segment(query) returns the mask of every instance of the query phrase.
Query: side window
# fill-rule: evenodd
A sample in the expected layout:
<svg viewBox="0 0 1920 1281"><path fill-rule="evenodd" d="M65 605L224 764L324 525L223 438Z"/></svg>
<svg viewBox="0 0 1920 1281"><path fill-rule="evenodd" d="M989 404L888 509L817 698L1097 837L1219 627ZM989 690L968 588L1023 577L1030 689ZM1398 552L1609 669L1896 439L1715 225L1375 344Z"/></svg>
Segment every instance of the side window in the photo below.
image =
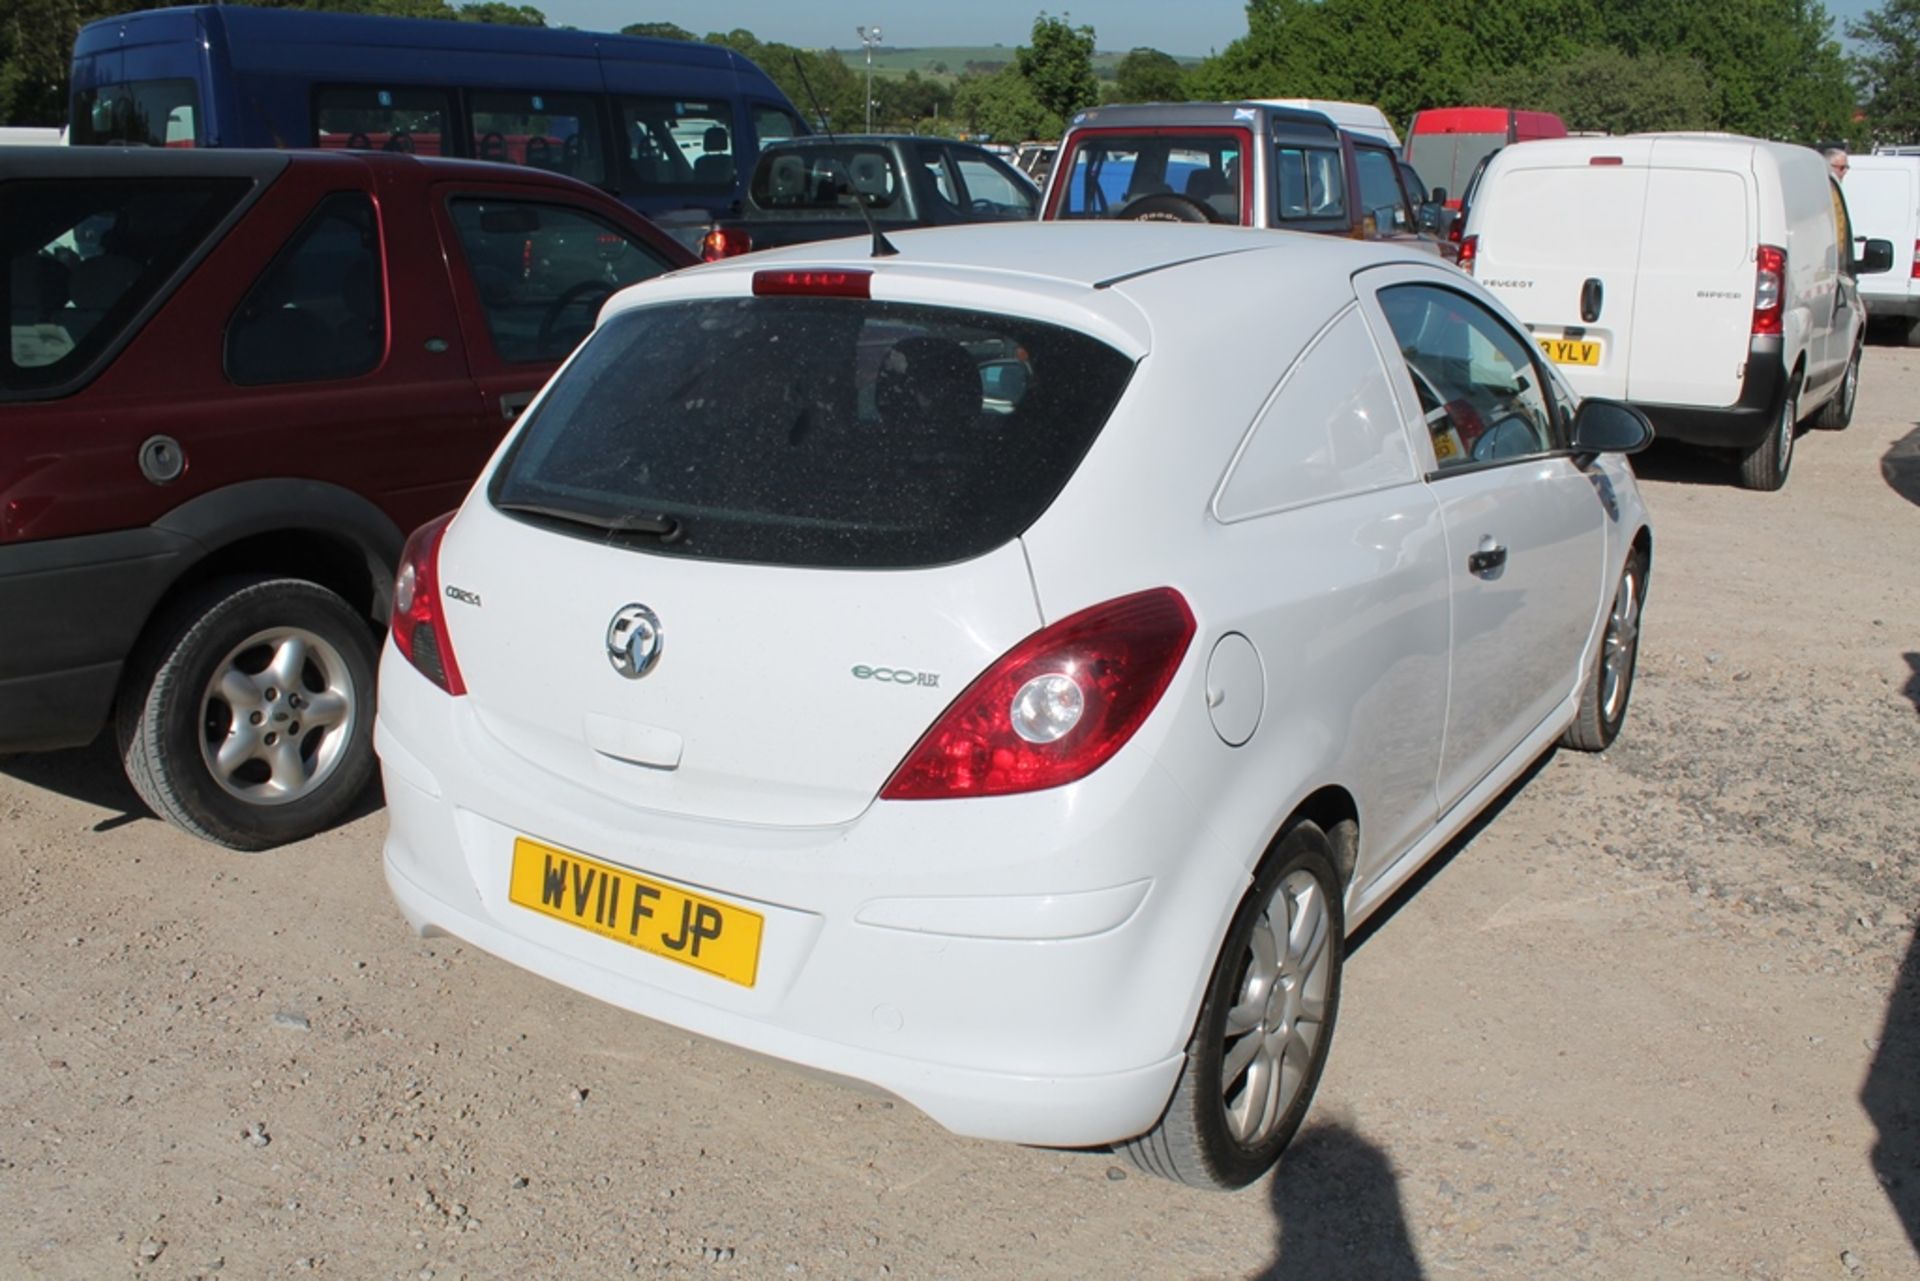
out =
<svg viewBox="0 0 1920 1281"><path fill-rule="evenodd" d="M1830 188L1838 248L1838 266L1842 272L1852 275L1851 266L1853 260L1853 239L1848 208L1839 184L1830 180Z"/></svg>
<svg viewBox="0 0 1920 1281"><path fill-rule="evenodd" d="M1416 478L1415 466L1382 359L1357 308L1349 308L1296 363L1262 413L1222 487L1216 507L1218 518L1230 522L1302 504L1409 482Z"/></svg>
<svg viewBox="0 0 1920 1281"><path fill-rule="evenodd" d="M785 140L800 135L801 131L797 120L784 109L756 103L752 105L751 112L758 145L763 147L770 142Z"/></svg>
<svg viewBox="0 0 1920 1281"><path fill-rule="evenodd" d="M79 376L104 351L126 334L138 314L211 234L252 185L248 179L145 179L21 180L6 183L0 249L5 258L0 297L5 302L10 342L0 360L0 397L57 387Z"/></svg>
<svg viewBox="0 0 1920 1281"><path fill-rule="evenodd" d="M1408 229L1404 195L1400 186L1395 161L1389 152L1369 147L1355 147L1355 154L1363 211L1374 216L1379 231L1385 232Z"/></svg>
<svg viewBox="0 0 1920 1281"><path fill-rule="evenodd" d="M620 101L620 113L625 155L631 181L640 193L682 192L727 193L734 187L736 169L732 107L727 101L698 101L681 99L627 98Z"/></svg>
<svg viewBox="0 0 1920 1281"><path fill-rule="evenodd" d="M562 360L592 329L604 300L623 287L665 272L667 264L649 247L583 211L558 205L478 197L452 199L449 207L496 351L505 362L544 362Z"/></svg>
<svg viewBox="0 0 1920 1281"><path fill-rule="evenodd" d="M451 116L449 97L444 91L342 86L318 89L315 93L314 116L316 132L315 145L322 149L377 150L425 155L446 155L447 124Z"/></svg>
<svg viewBox="0 0 1920 1281"><path fill-rule="evenodd" d="M248 386L349 378L372 371L384 353L386 332L383 275L378 225L370 198L362 192L342 192L326 196L251 289L228 324L225 339L225 368L231 382Z"/></svg>
<svg viewBox="0 0 1920 1281"><path fill-rule="evenodd" d="M1439 468L1444 471L1458 467L1526 458L1562 448L1531 345L1480 304L1462 294L1435 285L1411 284L1381 288L1378 298L1413 383Z"/></svg>
<svg viewBox="0 0 1920 1281"><path fill-rule="evenodd" d="M595 184L603 183L606 175L598 106L593 99L580 95L476 91L468 94L470 133L474 158L554 171Z"/></svg>
<svg viewBox="0 0 1920 1281"><path fill-rule="evenodd" d="M1340 153L1328 148L1308 148L1281 145L1276 148L1275 170L1278 187L1278 212L1283 221L1346 217L1345 192Z"/></svg>
<svg viewBox="0 0 1920 1281"><path fill-rule="evenodd" d="M69 139L73 145L141 145L157 147L191 148L197 145L197 89L191 80L152 80L100 86L75 92Z"/></svg>
<svg viewBox="0 0 1920 1281"><path fill-rule="evenodd" d="M952 154L959 171L967 203L975 216L997 219L1025 219L1034 216L1035 197L1023 183L988 158L956 150Z"/></svg>
<svg viewBox="0 0 1920 1281"><path fill-rule="evenodd" d="M917 148L917 156L925 174L927 187L932 192L935 201L949 209L957 211L962 203L946 149L936 144L923 144Z"/></svg>

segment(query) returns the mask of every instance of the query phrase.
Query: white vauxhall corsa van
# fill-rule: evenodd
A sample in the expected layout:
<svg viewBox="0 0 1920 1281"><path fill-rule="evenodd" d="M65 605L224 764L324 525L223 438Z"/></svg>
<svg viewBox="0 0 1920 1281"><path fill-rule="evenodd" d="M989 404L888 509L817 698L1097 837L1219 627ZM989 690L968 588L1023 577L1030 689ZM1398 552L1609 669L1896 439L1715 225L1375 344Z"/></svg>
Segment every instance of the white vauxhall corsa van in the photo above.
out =
<svg viewBox="0 0 1920 1281"><path fill-rule="evenodd" d="M1517 313L1579 393L1627 400L1646 412L1661 437L1732 449L1745 487L1773 491L1786 481L1797 424L1816 415L1820 427L1845 427L1857 392L1864 315L1854 277L1889 270L1892 245L1869 241L1857 261L1844 202L1821 155L1806 148L1725 134L1652 134L1540 141L1498 152L1482 179L1463 237L1461 265Z"/></svg>
<svg viewBox="0 0 1920 1281"><path fill-rule="evenodd" d="M1850 158L1850 171L1843 185L1853 226L1855 253L1863 253L1865 240L1885 238L1894 246L1897 262L1904 257L1900 250L1910 246L1914 255L1910 268L1864 278L1859 289L1872 320L1900 320L1909 345L1920 346L1920 150L1904 153L1857 155Z"/></svg>

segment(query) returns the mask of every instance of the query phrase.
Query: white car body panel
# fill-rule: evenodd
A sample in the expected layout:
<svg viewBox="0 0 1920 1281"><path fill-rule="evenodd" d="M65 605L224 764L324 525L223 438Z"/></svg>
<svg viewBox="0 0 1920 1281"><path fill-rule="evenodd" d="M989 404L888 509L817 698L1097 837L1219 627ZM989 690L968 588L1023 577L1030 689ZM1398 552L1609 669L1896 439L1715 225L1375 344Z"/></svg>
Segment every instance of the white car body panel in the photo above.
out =
<svg viewBox="0 0 1920 1281"><path fill-rule="evenodd" d="M1376 104L1309 98L1268 98L1251 100L1267 105L1314 111L1326 116L1342 129L1382 141L1398 151L1402 146L1401 138L1386 115Z"/></svg>
<svg viewBox="0 0 1920 1281"><path fill-rule="evenodd" d="M1439 479L1409 377L1364 299L1382 278L1470 285L1450 268L1386 247L1245 229L1097 223L962 228L899 235L899 258L870 260L865 241L796 247L649 281L613 299L602 319L676 297L745 296L755 272L800 265L873 271L872 297L1014 312L1093 334L1139 361L1124 396L1070 481L1021 537L986 554L940 568L857 572L723 563L600 546L492 510L483 479L445 535L442 577L485 602L444 608L469 693L451 698L387 645L377 735L392 816L385 861L390 888L415 929L449 933L615 1005L801 1065L880 1086L962 1134L1070 1146L1125 1139L1153 1125L1169 1098L1220 941L1264 851L1303 801L1338 791L1360 812L1347 924L1354 928L1562 731L1597 656L1603 607L1646 518L1624 459L1604 456L1580 470L1565 456ZM1158 586L1185 597L1198 628L1166 691L1124 748L1081 781L1042 791L972 800L876 800L887 773L971 677L1029 632L1097 603ZM757 981L733 984L512 905L505 884L517 835L583 854L761 913L765 921ZM1524 467L1560 472L1512 528L1516 571L1501 600L1459 606L1464 550L1476 493ZM610 672L601 638L611 612L631 600L658 608L671 650L643 681ZM1505 704L1486 715L1487 663L1449 661L1450 636L1471 627L1527 654L1506 666ZM938 689L858 681L850 663L940 667ZM1477 736L1443 801L1443 761L1454 716ZM603 759L662 750L658 729L681 739L675 766Z"/></svg>
<svg viewBox="0 0 1920 1281"><path fill-rule="evenodd" d="M1920 319L1920 279L1914 278L1911 255L1920 254L1920 155L1874 154L1851 156L1849 172L1842 185L1851 219L1856 257L1864 255L1867 239L1887 239L1894 247L1894 269L1860 277L1860 293L1872 316L1902 317L1910 321Z"/></svg>

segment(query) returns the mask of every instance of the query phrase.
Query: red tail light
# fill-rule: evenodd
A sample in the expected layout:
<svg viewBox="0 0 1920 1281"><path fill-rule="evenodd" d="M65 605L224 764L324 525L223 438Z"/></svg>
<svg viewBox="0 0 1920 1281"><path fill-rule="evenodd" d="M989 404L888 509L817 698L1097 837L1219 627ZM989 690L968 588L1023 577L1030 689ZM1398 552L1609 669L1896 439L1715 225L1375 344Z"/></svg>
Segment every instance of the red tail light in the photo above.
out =
<svg viewBox="0 0 1920 1281"><path fill-rule="evenodd" d="M1478 241L1478 235L1470 235L1461 239L1458 263L1460 269L1472 276L1477 257Z"/></svg>
<svg viewBox="0 0 1920 1281"><path fill-rule="evenodd" d="M747 253L752 249L750 234L743 229L714 227L702 237L700 253L702 260L710 262Z"/></svg>
<svg viewBox="0 0 1920 1281"><path fill-rule="evenodd" d="M1911 270L1910 274L1912 279L1920 279L1920 239L1916 239L1914 247L1913 258Z"/></svg>
<svg viewBox="0 0 1920 1281"><path fill-rule="evenodd" d="M446 626L437 563L442 538L455 513L448 513L417 529L404 546L394 586L391 619L392 634L396 648L425 676L451 695L464 695L466 691Z"/></svg>
<svg viewBox="0 0 1920 1281"><path fill-rule="evenodd" d="M1071 783L1090 774L1122 748L1156 706L1191 643L1196 623L1184 598L1172 588L1159 588L1109 601L1065 618L1018 643L961 693L907 755L881 792L882 800L910 800L990 796L1035 791Z"/></svg>
<svg viewBox="0 0 1920 1281"><path fill-rule="evenodd" d="M756 271L752 281L752 291L756 296L801 295L843 297L866 299L870 297L871 272L862 270L787 269Z"/></svg>
<svg viewBox="0 0 1920 1281"><path fill-rule="evenodd" d="M1782 333L1784 285L1786 266L1786 253L1782 248L1762 244L1757 250L1756 283L1751 331L1753 335L1778 335Z"/></svg>

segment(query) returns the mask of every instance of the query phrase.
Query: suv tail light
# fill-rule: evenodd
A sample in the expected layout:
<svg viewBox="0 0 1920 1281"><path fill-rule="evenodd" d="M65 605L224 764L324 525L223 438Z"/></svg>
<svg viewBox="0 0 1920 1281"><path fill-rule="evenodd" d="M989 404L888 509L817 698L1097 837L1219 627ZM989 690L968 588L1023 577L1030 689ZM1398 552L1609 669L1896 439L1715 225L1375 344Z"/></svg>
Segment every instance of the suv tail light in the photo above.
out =
<svg viewBox="0 0 1920 1281"><path fill-rule="evenodd" d="M1472 276L1477 257L1478 241L1478 234L1466 236L1460 240L1458 263L1459 269Z"/></svg>
<svg viewBox="0 0 1920 1281"><path fill-rule="evenodd" d="M451 695L464 695L466 691L446 626L437 563L442 538L455 513L448 513L418 528L409 538L403 550L393 592L391 627L395 646L421 673Z"/></svg>
<svg viewBox="0 0 1920 1281"><path fill-rule="evenodd" d="M1786 267L1786 253L1782 248L1762 244L1757 250L1756 281L1751 331L1753 335L1777 335L1782 334L1784 282Z"/></svg>
<svg viewBox="0 0 1920 1281"><path fill-rule="evenodd" d="M881 792L882 800L911 800L990 796L1036 791L1075 782L1093 772L1125 744L1154 709L1190 645L1197 624L1184 598L1172 588L1158 588L1109 601L1074 614L1026 638L975 679L952 703L903 760Z"/></svg>
<svg viewBox="0 0 1920 1281"><path fill-rule="evenodd" d="M750 234L743 229L716 227L707 232L702 238L700 252L701 260L710 262L747 253L752 249Z"/></svg>

